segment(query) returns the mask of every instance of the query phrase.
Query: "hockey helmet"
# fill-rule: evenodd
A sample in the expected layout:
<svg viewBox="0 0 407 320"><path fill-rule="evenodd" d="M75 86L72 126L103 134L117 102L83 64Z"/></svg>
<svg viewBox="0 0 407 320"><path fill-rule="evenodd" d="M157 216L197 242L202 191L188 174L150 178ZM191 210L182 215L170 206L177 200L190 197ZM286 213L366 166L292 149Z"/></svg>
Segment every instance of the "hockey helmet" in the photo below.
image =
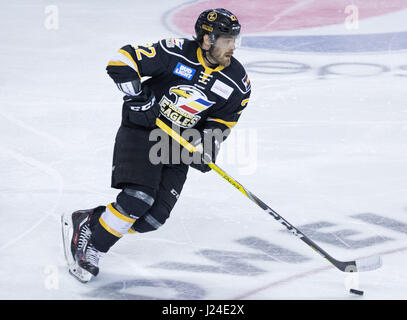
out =
<svg viewBox="0 0 407 320"><path fill-rule="evenodd" d="M204 34L209 34L212 45L215 43L217 38L221 35L238 36L240 33L241 27L236 16L228 10L221 8L216 9L212 9L206 10L200 14L195 24L196 41L202 42Z"/></svg>

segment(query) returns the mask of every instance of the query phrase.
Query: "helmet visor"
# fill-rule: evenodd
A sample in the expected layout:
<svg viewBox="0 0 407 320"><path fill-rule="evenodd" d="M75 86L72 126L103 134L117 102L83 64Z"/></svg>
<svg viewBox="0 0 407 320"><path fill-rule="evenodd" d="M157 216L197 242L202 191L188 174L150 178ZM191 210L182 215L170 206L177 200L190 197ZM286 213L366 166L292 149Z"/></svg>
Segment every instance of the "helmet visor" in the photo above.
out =
<svg viewBox="0 0 407 320"><path fill-rule="evenodd" d="M227 35L220 35L216 40L217 41L213 45L219 48L226 49L232 48L235 49L240 47L241 43L241 36L239 35L235 36Z"/></svg>

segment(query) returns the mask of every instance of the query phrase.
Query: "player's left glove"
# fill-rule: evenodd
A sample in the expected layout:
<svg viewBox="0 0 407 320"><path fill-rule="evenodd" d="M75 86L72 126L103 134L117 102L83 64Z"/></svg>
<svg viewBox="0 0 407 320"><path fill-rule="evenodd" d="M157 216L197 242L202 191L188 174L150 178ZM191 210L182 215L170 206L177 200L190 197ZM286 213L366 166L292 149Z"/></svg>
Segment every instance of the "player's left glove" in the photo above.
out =
<svg viewBox="0 0 407 320"><path fill-rule="evenodd" d="M191 162L190 166L204 173L205 173L211 170L207 163L215 163L217 155L218 155L222 138L218 134L214 134L212 129L204 129L201 133L201 139L194 144L197 145L202 142L203 146L203 150L200 158L198 163Z"/></svg>
<svg viewBox="0 0 407 320"><path fill-rule="evenodd" d="M124 96L124 106L128 111L129 121L134 124L148 128L154 127L155 123L160 111L160 107L156 100L155 96L153 92L148 86L143 86L140 94L135 96L130 96L128 95Z"/></svg>

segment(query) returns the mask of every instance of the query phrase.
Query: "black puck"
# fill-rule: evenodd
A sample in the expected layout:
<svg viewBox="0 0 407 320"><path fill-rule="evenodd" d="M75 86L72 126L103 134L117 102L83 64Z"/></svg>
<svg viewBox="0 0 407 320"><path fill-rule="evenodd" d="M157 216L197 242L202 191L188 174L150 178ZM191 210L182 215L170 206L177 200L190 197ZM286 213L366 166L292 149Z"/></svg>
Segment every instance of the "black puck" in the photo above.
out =
<svg viewBox="0 0 407 320"><path fill-rule="evenodd" d="M354 289L350 289L350 293L351 293L362 296L364 293L363 291Z"/></svg>

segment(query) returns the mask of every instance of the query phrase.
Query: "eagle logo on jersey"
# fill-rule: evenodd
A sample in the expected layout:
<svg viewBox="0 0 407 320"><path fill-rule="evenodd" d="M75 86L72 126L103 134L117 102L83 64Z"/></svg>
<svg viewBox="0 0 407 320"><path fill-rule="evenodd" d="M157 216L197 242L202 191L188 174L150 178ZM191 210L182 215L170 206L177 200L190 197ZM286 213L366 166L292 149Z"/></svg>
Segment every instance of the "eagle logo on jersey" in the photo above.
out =
<svg viewBox="0 0 407 320"><path fill-rule="evenodd" d="M195 87L186 85L178 85L180 86L170 87L169 92L170 96L174 97L174 101L168 98L164 95L159 103L161 107L161 114L174 123L184 128L191 128L202 118L197 114L211 107L216 102L209 101L205 94Z"/></svg>

